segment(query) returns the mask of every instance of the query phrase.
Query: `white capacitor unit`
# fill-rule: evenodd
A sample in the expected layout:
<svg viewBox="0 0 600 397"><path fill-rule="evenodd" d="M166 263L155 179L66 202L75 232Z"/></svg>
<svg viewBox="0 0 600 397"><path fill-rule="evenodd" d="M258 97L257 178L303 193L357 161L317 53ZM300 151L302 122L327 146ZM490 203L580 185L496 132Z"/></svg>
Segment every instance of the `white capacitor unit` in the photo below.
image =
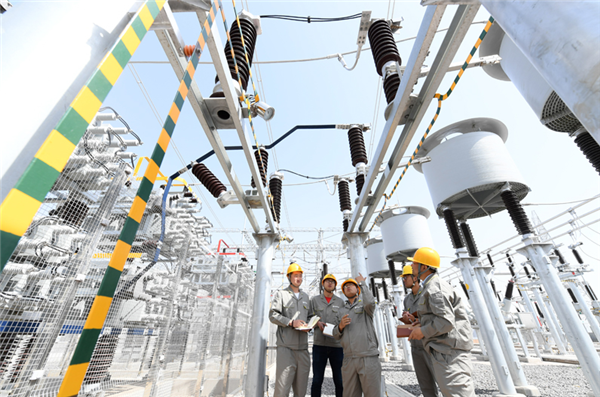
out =
<svg viewBox="0 0 600 397"><path fill-rule="evenodd" d="M439 216L443 215L444 208L451 208L458 219L471 219L489 215L501 211L505 208L500 195L502 189L508 182L520 201L528 194L529 189L507 150L504 144L508 135L507 127L498 120L487 118L474 118L452 124L429 136L422 145L417 157L429 156L432 161L421 164L415 164L415 168L425 176L433 203Z"/></svg>
<svg viewBox="0 0 600 397"><path fill-rule="evenodd" d="M500 63L483 66L484 71L490 76L502 81L511 81L533 110L536 116L545 126L554 131L571 133L576 131L582 125L562 100L535 68L533 65L498 24L493 24L479 50L481 56L499 55L502 59Z"/></svg>
<svg viewBox="0 0 600 397"><path fill-rule="evenodd" d="M365 242L367 253L367 267L370 277L382 278L386 278L390 277L390 273L388 264L384 250L384 245L382 237L380 236L370 239ZM401 275L401 269L396 269L397 276Z"/></svg>
<svg viewBox="0 0 600 397"><path fill-rule="evenodd" d="M431 237L427 221L430 213L426 208L415 206L394 206L382 212L377 224L380 228L383 240L384 252L386 258L399 262L405 261L407 257L412 256L416 250L422 247L433 247L433 241ZM398 271L402 271L399 266Z"/></svg>

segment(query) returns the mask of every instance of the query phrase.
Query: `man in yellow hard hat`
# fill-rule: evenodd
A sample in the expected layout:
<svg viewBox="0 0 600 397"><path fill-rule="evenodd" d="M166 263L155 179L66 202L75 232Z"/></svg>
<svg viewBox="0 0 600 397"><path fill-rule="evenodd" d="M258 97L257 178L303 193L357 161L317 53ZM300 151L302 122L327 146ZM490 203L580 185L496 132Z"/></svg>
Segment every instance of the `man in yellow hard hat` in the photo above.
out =
<svg viewBox="0 0 600 397"><path fill-rule="evenodd" d="M308 295L299 288L302 283L303 269L296 263L291 263L287 270L287 275L290 285L275 292L269 314L270 321L278 326L276 334L277 343L276 375L274 397L288 397L291 388L295 397L304 397L307 390L310 367L310 358L308 350L308 329L300 330L296 328L307 326L310 307L310 300Z"/></svg>
<svg viewBox="0 0 600 397"><path fill-rule="evenodd" d="M424 349L423 340L411 339L411 353L418 382L422 393L424 397L438 397L438 389L435 380L433 367L430 355ZM402 275L404 286L408 291L404 300L404 311L400 320L406 324L418 324L418 320L414 315L417 311L416 303L421 290L418 278L413 273L412 265L405 265L403 269Z"/></svg>
<svg viewBox="0 0 600 397"><path fill-rule="evenodd" d="M435 378L443 395L447 397L475 397L469 351L473 348L472 335L472 329L463 303L460 297L449 284L440 278L437 272L440 266L440 256L433 248L424 247L417 250L414 257L407 259L412 262L413 274L417 275L422 287L416 305L420 324L413 328L408 340L423 340L424 348L431 358Z"/></svg>
<svg viewBox="0 0 600 397"><path fill-rule="evenodd" d="M343 348L344 358L342 367L343 397L360 397L363 393L365 397L381 397L381 365L379 359L378 341L374 326L373 319L375 307L375 300L365 281L365 277L360 274L356 279L348 279L342 283L342 291L348 299L345 303L339 325L335 327L333 333L334 337L340 341Z"/></svg>
<svg viewBox="0 0 600 397"><path fill-rule="evenodd" d="M323 293L311 298L311 315L319 316L320 320L317 324L314 335L312 365L313 371L313 378L311 388L311 397L320 397L326 367L328 359L331 366L336 393L336 397L342 397L343 390L341 369L343 361L343 350L339 341L333 338L330 328L338 324L341 319L341 310L344 306L344 301L339 297L334 294L337 284L335 276L331 274L327 274L322 278Z"/></svg>

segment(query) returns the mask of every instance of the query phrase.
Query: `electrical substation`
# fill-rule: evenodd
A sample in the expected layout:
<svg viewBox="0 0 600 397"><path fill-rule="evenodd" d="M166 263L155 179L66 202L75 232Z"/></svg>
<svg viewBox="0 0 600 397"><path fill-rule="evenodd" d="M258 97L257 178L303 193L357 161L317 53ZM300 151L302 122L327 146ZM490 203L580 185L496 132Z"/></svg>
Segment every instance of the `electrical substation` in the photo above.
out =
<svg viewBox="0 0 600 397"><path fill-rule="evenodd" d="M205 0L122 0L114 2L40 2L0 1L1 160L0 221L0 396L166 397L171 396L272 396L275 379L277 326L268 320L273 292L288 286L285 270L293 262L304 268L302 290L312 297L323 293L322 277L333 273L339 283L363 275L376 300L373 318L382 368L382 396L420 396L409 340L396 335L407 291L402 282L403 268L420 247L435 248L443 260L438 274L462 297L472 329L475 393L484 396L600 396L600 230L600 117L600 2L425 0L410 2L269 2ZM322 395L335 396L328 372Z"/></svg>

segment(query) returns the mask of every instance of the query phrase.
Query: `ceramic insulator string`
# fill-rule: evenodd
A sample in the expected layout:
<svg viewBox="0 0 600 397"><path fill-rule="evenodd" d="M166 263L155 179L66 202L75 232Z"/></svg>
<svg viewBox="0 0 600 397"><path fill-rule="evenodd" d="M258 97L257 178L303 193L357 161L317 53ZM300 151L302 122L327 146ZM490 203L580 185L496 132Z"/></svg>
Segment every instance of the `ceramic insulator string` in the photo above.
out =
<svg viewBox="0 0 600 397"><path fill-rule="evenodd" d="M475 257L479 257L479 253L475 242L469 225L465 222L461 222L460 227L466 243L468 251L470 256Z"/></svg>
<svg viewBox="0 0 600 397"><path fill-rule="evenodd" d="M462 248L464 247L464 243L463 243L456 219L455 219L453 211L449 209L445 209L443 212L446 225L451 238L452 244L455 249Z"/></svg>
<svg viewBox="0 0 600 397"><path fill-rule="evenodd" d="M578 134L575 139L575 142L585 156L593 166L600 175L600 145L587 131Z"/></svg>
<svg viewBox="0 0 600 397"><path fill-rule="evenodd" d="M218 198L221 193L226 191L225 187L213 173L203 164L199 163L200 164L195 164L192 168L192 172L214 197Z"/></svg>
<svg viewBox="0 0 600 397"><path fill-rule="evenodd" d="M271 212L276 223L280 223L281 208L282 188L282 180L277 177L272 177L269 182L269 187L272 198Z"/></svg>
<svg viewBox="0 0 600 397"><path fill-rule="evenodd" d="M249 65L246 61L244 50L244 46L241 39L240 30L237 25L237 21L233 22L229 31L231 42L233 47L242 85L242 90L246 90L249 81L250 71L254 51L256 43L257 32L252 22L243 18L239 18L244 42L248 55ZM234 61L231 52L231 47L229 42L227 42L224 49L227 59L230 72L233 79L237 81L238 77L236 70ZM217 75L215 82L219 81Z"/></svg>
<svg viewBox="0 0 600 397"><path fill-rule="evenodd" d="M267 151L263 147L259 152L258 148L254 153L255 158L259 169L262 181L264 188L267 184L267 180L268 158L269 156ZM251 179L251 186L256 189L256 184L253 177Z"/></svg>
<svg viewBox="0 0 600 397"><path fill-rule="evenodd" d="M520 235L530 234L534 231L525 212L523 208L517 198L516 194L512 190L507 190L501 193L501 197L508 212L517 230Z"/></svg>

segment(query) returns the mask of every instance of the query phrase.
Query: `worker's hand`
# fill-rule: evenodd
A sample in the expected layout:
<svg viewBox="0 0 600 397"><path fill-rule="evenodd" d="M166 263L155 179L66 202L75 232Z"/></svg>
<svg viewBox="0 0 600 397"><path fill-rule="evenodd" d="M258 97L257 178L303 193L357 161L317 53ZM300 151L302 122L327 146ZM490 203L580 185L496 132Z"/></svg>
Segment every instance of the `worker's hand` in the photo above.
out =
<svg viewBox="0 0 600 397"><path fill-rule="evenodd" d="M362 282L366 280L366 278L359 273L359 277L358 275L355 279L358 283Z"/></svg>
<svg viewBox="0 0 600 397"><path fill-rule="evenodd" d="M320 330L323 331L325 327L326 323L319 321L318 320L317 324Z"/></svg>
<svg viewBox="0 0 600 397"><path fill-rule="evenodd" d="M415 322L416 318L409 312L408 311L404 311L402 314L402 321L407 324L411 324Z"/></svg>
<svg viewBox="0 0 600 397"><path fill-rule="evenodd" d="M339 325L339 330L342 331L347 325L351 323L351 319L348 314L345 314L342 318Z"/></svg>
<svg viewBox="0 0 600 397"><path fill-rule="evenodd" d="M408 338L410 340L420 340L424 338L424 336L421 330L421 327L420 326L412 328L412 331Z"/></svg>
<svg viewBox="0 0 600 397"><path fill-rule="evenodd" d="M292 327L296 328L301 327L303 327L307 325L303 320L297 319L292 321Z"/></svg>

